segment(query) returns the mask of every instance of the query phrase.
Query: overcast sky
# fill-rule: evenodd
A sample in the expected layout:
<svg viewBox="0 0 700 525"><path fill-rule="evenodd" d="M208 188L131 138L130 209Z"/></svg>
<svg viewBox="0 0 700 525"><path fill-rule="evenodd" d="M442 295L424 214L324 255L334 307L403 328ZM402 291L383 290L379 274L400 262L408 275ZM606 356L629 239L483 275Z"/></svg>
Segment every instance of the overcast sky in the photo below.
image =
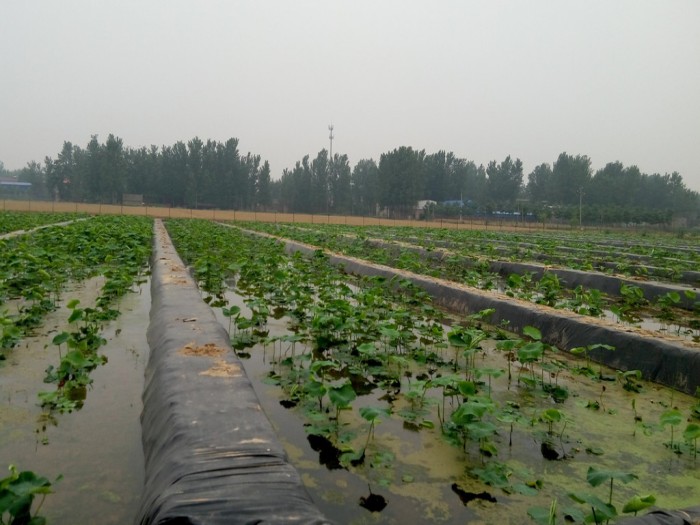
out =
<svg viewBox="0 0 700 525"><path fill-rule="evenodd" d="M132 147L171 144L196 137L221 141L237 136L240 149L269 159L274 179L302 157L328 147L328 124L335 124L334 152L347 153L352 164L404 145L432 152L443 149L482 165L509 155L522 159L526 176L539 162L553 163L560 152L589 155L596 170L612 160L636 165L646 173L679 171L689 187L700 191L700 0L501 1L325 0L190 1L0 0L0 159L9 170L23 167L28 161L56 157L65 139L84 148L94 133L102 143L111 132Z"/></svg>

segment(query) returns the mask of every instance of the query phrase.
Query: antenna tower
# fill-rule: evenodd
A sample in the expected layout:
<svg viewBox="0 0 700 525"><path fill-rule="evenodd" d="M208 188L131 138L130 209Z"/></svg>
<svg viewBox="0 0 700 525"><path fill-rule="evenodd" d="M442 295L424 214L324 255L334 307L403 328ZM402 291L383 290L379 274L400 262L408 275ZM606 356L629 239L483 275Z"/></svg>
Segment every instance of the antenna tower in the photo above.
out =
<svg viewBox="0 0 700 525"><path fill-rule="evenodd" d="M330 132L329 136L330 142L329 158L332 160L332 146L334 137L333 132L334 128L333 124L329 124L328 128Z"/></svg>

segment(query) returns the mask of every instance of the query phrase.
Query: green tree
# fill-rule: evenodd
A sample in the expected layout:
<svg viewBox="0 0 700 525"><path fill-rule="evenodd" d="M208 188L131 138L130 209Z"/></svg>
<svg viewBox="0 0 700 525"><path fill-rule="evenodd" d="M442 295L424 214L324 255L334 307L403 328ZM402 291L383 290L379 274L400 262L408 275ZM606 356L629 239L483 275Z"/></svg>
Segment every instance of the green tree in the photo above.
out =
<svg viewBox="0 0 700 525"><path fill-rule="evenodd" d="M324 149L318 153L316 158L312 161L310 166L311 170L311 213L329 213L331 204L330 181L328 151Z"/></svg>
<svg viewBox="0 0 700 525"><path fill-rule="evenodd" d="M371 159L362 159L357 163L353 169L351 179L352 205L352 213L360 215L375 215L378 202L378 168L376 162Z"/></svg>
<svg viewBox="0 0 700 525"><path fill-rule="evenodd" d="M173 206L186 206L186 200L188 173L188 157L187 146L182 141L178 141L172 146L164 146L161 151L163 157L162 172L162 180L160 187L164 193L166 202L169 202Z"/></svg>
<svg viewBox="0 0 700 525"><path fill-rule="evenodd" d="M225 207L226 202L225 195L227 189L222 183L223 170L221 168L220 156L221 158L220 143L209 139L202 144L201 157L201 168L199 185L200 187L200 206L219 208Z"/></svg>
<svg viewBox="0 0 700 525"><path fill-rule="evenodd" d="M19 182L27 182L32 184L31 191L32 198L37 199L45 199L49 197L45 182L45 173L40 163L31 160L20 172L18 178Z"/></svg>
<svg viewBox="0 0 700 525"><path fill-rule="evenodd" d="M76 180L75 165L73 154L74 149L71 142L65 141L61 151L55 161L46 156L45 163L47 189L54 199L61 200L71 200L73 194L72 189L72 183Z"/></svg>
<svg viewBox="0 0 700 525"><path fill-rule="evenodd" d="M102 161L103 178L105 182L103 190L100 196L100 202L115 204L121 202L122 196L126 191L126 176L127 168L124 148L122 139L109 134L104 146L104 153Z"/></svg>
<svg viewBox="0 0 700 525"><path fill-rule="evenodd" d="M103 148L99 143L97 135L92 135L85 150L78 149L75 153L77 171L81 174L73 182L74 198L91 202L97 202L102 195L105 184L103 170Z"/></svg>
<svg viewBox="0 0 700 525"><path fill-rule="evenodd" d="M439 151L424 158L425 170L426 198L439 202L456 200L482 202L485 198L487 179L483 167L478 168L474 162L458 157L452 152Z"/></svg>
<svg viewBox="0 0 700 525"><path fill-rule="evenodd" d="M337 214L350 214L352 211L352 188L351 183L352 177L348 158L346 154L341 155L336 153L333 157L330 167L331 179L331 191L332 211Z"/></svg>
<svg viewBox="0 0 700 525"><path fill-rule="evenodd" d="M258 173L256 184L256 197L257 205L264 209L269 209L272 203L271 196L271 186L270 166L268 161L265 161L260 169Z"/></svg>
<svg viewBox="0 0 700 525"><path fill-rule="evenodd" d="M292 170L285 169L279 182L276 186L276 192L279 196L279 203L282 210L287 212L306 213L311 213L312 206L311 191L312 180L308 154L300 162L298 161Z"/></svg>
<svg viewBox="0 0 700 525"><path fill-rule="evenodd" d="M487 181L486 168L482 165L476 166L473 162L469 162L465 167L465 180L463 184L463 201L471 200L475 202L478 207L487 201Z"/></svg>
<svg viewBox="0 0 700 525"><path fill-rule="evenodd" d="M424 198L440 202L459 198L458 193L456 196L451 192L452 166L456 160L452 153L448 154L441 150L436 153L425 156L424 161L426 193Z"/></svg>
<svg viewBox="0 0 700 525"><path fill-rule="evenodd" d="M126 193L143 195L146 202L162 204L166 201L164 196L165 186L161 186L162 182L162 157L157 146L152 145L149 147L143 147L136 149L127 149L125 152L125 179Z"/></svg>
<svg viewBox="0 0 700 525"><path fill-rule="evenodd" d="M667 186L669 190L669 203L668 208L682 212L689 211L693 211L697 212L699 203L698 193L690 190L686 187L681 176L678 172L674 172L670 175L666 175Z"/></svg>
<svg viewBox="0 0 700 525"><path fill-rule="evenodd" d="M3 162L1 160L0 162L0 177L9 177L9 171L7 170L6 169Z"/></svg>
<svg viewBox="0 0 700 525"><path fill-rule="evenodd" d="M560 154L553 167L552 180L552 201L560 204L571 205L578 204L581 193L585 191L591 179L591 161L587 156L578 155L574 157L565 152Z"/></svg>
<svg viewBox="0 0 700 525"><path fill-rule="evenodd" d="M459 198L465 202L472 201L476 203L484 201L487 181L485 168L482 166L477 167L473 161L455 157L450 153L448 156L448 173L450 182L448 188L449 200L455 200Z"/></svg>
<svg viewBox="0 0 700 525"><path fill-rule="evenodd" d="M642 175L636 166L625 168L621 162L612 162L596 172L589 184L586 196L586 200L592 204L607 206L634 206L638 200L642 182Z"/></svg>
<svg viewBox="0 0 700 525"><path fill-rule="evenodd" d="M502 205L513 206L520 193L523 179L523 168L522 163L519 158L512 162L511 156L507 156L505 160L498 165L495 161L491 161L486 168L487 180L487 196L489 201L498 206Z"/></svg>
<svg viewBox="0 0 700 525"><path fill-rule="evenodd" d="M187 167L185 203L188 207L198 208L200 199L200 193L202 186L202 156L203 142L197 136L187 142Z"/></svg>
<svg viewBox="0 0 700 525"><path fill-rule="evenodd" d="M126 151L125 159L126 161L126 181L127 193L143 194L147 193L146 189L149 165L149 153L147 147L143 147L138 149L130 149Z"/></svg>
<svg viewBox="0 0 700 525"><path fill-rule="evenodd" d="M553 175L551 166L546 163L542 163L534 168L532 172L528 175L527 194L532 202L554 202L554 194L552 186L553 182Z"/></svg>
<svg viewBox="0 0 700 525"><path fill-rule="evenodd" d="M425 197L424 159L425 155L424 150L414 150L410 147L403 146L392 151L381 155L378 167L378 179L379 201L380 205L386 207L392 216L406 216L411 215L417 202Z"/></svg>
<svg viewBox="0 0 700 525"><path fill-rule="evenodd" d="M218 177L215 178L215 190L220 194L223 208L242 208L242 203L240 197L240 186L244 185L245 181L238 148L239 139L233 138L229 138L223 145L218 147L219 155L219 168Z"/></svg>
<svg viewBox="0 0 700 525"><path fill-rule="evenodd" d="M240 207L243 209L253 209L256 191L256 185L257 175L260 168L261 156L248 153L240 158L241 173L240 177L241 183L237 188L240 201Z"/></svg>

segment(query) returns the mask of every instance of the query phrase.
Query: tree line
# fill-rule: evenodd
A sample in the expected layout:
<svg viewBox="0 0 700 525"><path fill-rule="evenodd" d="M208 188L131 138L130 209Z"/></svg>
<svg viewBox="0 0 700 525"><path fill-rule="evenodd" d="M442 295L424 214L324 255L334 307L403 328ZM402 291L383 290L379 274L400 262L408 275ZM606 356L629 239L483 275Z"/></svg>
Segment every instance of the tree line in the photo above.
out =
<svg viewBox="0 0 700 525"><path fill-rule="evenodd" d="M285 170L280 180L272 183L273 200L281 209L300 212L369 215L383 214L392 217L405 217L415 214L417 201L428 200L436 202L429 210L442 216L471 215L487 216L500 212L543 219L556 218L567 220L578 218L586 222L631 222L668 223L674 213L690 215L696 214L700 205L700 195L686 187L679 173L646 175L635 166L625 167L621 162L612 162L594 172L587 156L561 153L554 163L537 165L525 180L522 161L508 156L500 162L493 160L485 166L444 151L429 154L409 147L400 147L381 155L378 164L372 159L362 159L351 169L346 156L337 154L329 160L327 150L321 150L313 161L307 155L290 170Z"/></svg>
<svg viewBox="0 0 700 525"><path fill-rule="evenodd" d="M250 209L270 206L270 169L268 161L262 162L260 155L242 154L238 148L238 139L232 138L222 143L210 140L204 142L196 137L186 142L179 141L171 146L131 148L124 147L123 140L110 134L104 143L99 142L97 136L93 136L85 149L66 141L56 158L46 157L43 167L38 162L31 162L18 173L18 180L32 183L33 197L69 201L120 204L124 194L141 194L147 203L180 207L232 209Z"/></svg>
<svg viewBox="0 0 700 525"><path fill-rule="evenodd" d="M258 155L240 152L235 137L223 142L195 138L169 146L132 148L125 147L122 140L110 134L103 144L94 135L84 149L67 141L55 158L47 157L42 164L32 161L23 169L12 173L21 181L32 182L32 197L85 202L120 203L124 194L142 194L147 203L180 207L280 211L293 213L375 215L402 217L414 215L417 201L433 200L432 213L471 215L488 215L496 212L515 213L524 216L571 218L579 215L586 222L668 222L673 213L695 214L700 206L700 195L686 187L680 174L644 174L636 167L613 162L594 172L587 156L561 153L555 161L538 165L525 177L521 160L508 156L500 162L493 160L485 166L445 151L431 153L404 146L382 154L378 161L363 158L352 167L347 156L322 149L313 159L307 154L291 168L284 169L279 180L271 180L270 165Z"/></svg>

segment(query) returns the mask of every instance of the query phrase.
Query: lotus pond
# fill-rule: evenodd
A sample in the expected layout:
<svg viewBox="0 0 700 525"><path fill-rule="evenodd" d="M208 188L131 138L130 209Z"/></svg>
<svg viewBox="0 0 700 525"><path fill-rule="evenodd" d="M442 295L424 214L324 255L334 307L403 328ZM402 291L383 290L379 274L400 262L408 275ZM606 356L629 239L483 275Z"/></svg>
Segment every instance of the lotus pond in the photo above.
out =
<svg viewBox="0 0 700 525"><path fill-rule="evenodd" d="M410 228L395 229L374 227L368 228L319 225L290 225L249 223L245 227L306 243L376 263L465 284L479 289L499 291L513 297L559 309L565 309L586 316L609 319L630 326L636 326L685 339L689 343L700 343L700 303L697 286L700 282L700 272L688 271L688 283L655 283L647 273L619 273L629 267L628 258L637 255L616 250L607 259L618 258L617 275L610 275L613 270L595 271L603 267L581 263L580 248L569 248L574 251L566 259L562 255L553 267L547 260L519 249L497 250L489 243L489 250L482 245L496 239L495 234L480 232ZM672 247L658 250L654 260L662 276L679 275L678 264L683 261L686 269L696 269L700 253L692 248L678 245L680 259L669 258ZM573 244L578 239L574 237L567 239L552 238L544 245L554 250L553 246L566 253L566 243ZM599 241L601 250L612 246ZM535 248L543 244L528 243ZM607 291L595 287L596 282ZM509 234L497 234L507 238Z"/></svg>
<svg viewBox="0 0 700 525"><path fill-rule="evenodd" d="M700 435L698 399L642 381L634 370L623 373L601 367L587 360L589 348L578 348L579 359L543 343L538 328L529 326L520 336L489 324L489 310L458 319L433 307L427 295L407 281L352 276L329 264L328 258L320 249L311 257L287 256L278 240L253 236L237 229L198 221L170 221L166 224L182 257L189 262L203 291L203 297L220 315L267 411L319 507L338 523L463 522L503 523L548 522L550 511L573 522L604 522L654 506L679 507L696 504L698 484L697 439Z"/></svg>
<svg viewBox="0 0 700 525"><path fill-rule="evenodd" d="M425 293L406 280L352 276L333 266L320 248L310 257L285 255L282 243L205 221L175 220L166 223L179 251L200 283L203 299L217 312L280 438L318 506L337 523L549 523L550 512L561 522L606 522L656 506L672 508L697 504L700 400L640 380L634 370L622 373L588 361L590 347L578 349L578 358L547 345L535 325L516 335L484 311L462 318L436 308ZM151 238L151 220L144 218L94 218L1 241L0 317L2 332L0 443L3 463L44 475L55 492L46 498L40 513L51 523L123 523L133 519L143 480L138 416L147 349L145 334L150 301L144 267ZM53 221L21 221L27 227ZM599 348L615 352L601 341Z"/></svg>
<svg viewBox="0 0 700 525"><path fill-rule="evenodd" d="M2 279L0 283L0 394L4 408L0 412L0 445L3 468L16 464L16 470L0 474L0 523L32 523L41 523L44 517L51 523L124 523L133 519L143 483L143 455L141 449L139 420L144 366L148 354L145 333L150 305L146 266L150 254L151 220L125 217L103 217L50 226L1 241Z"/></svg>

